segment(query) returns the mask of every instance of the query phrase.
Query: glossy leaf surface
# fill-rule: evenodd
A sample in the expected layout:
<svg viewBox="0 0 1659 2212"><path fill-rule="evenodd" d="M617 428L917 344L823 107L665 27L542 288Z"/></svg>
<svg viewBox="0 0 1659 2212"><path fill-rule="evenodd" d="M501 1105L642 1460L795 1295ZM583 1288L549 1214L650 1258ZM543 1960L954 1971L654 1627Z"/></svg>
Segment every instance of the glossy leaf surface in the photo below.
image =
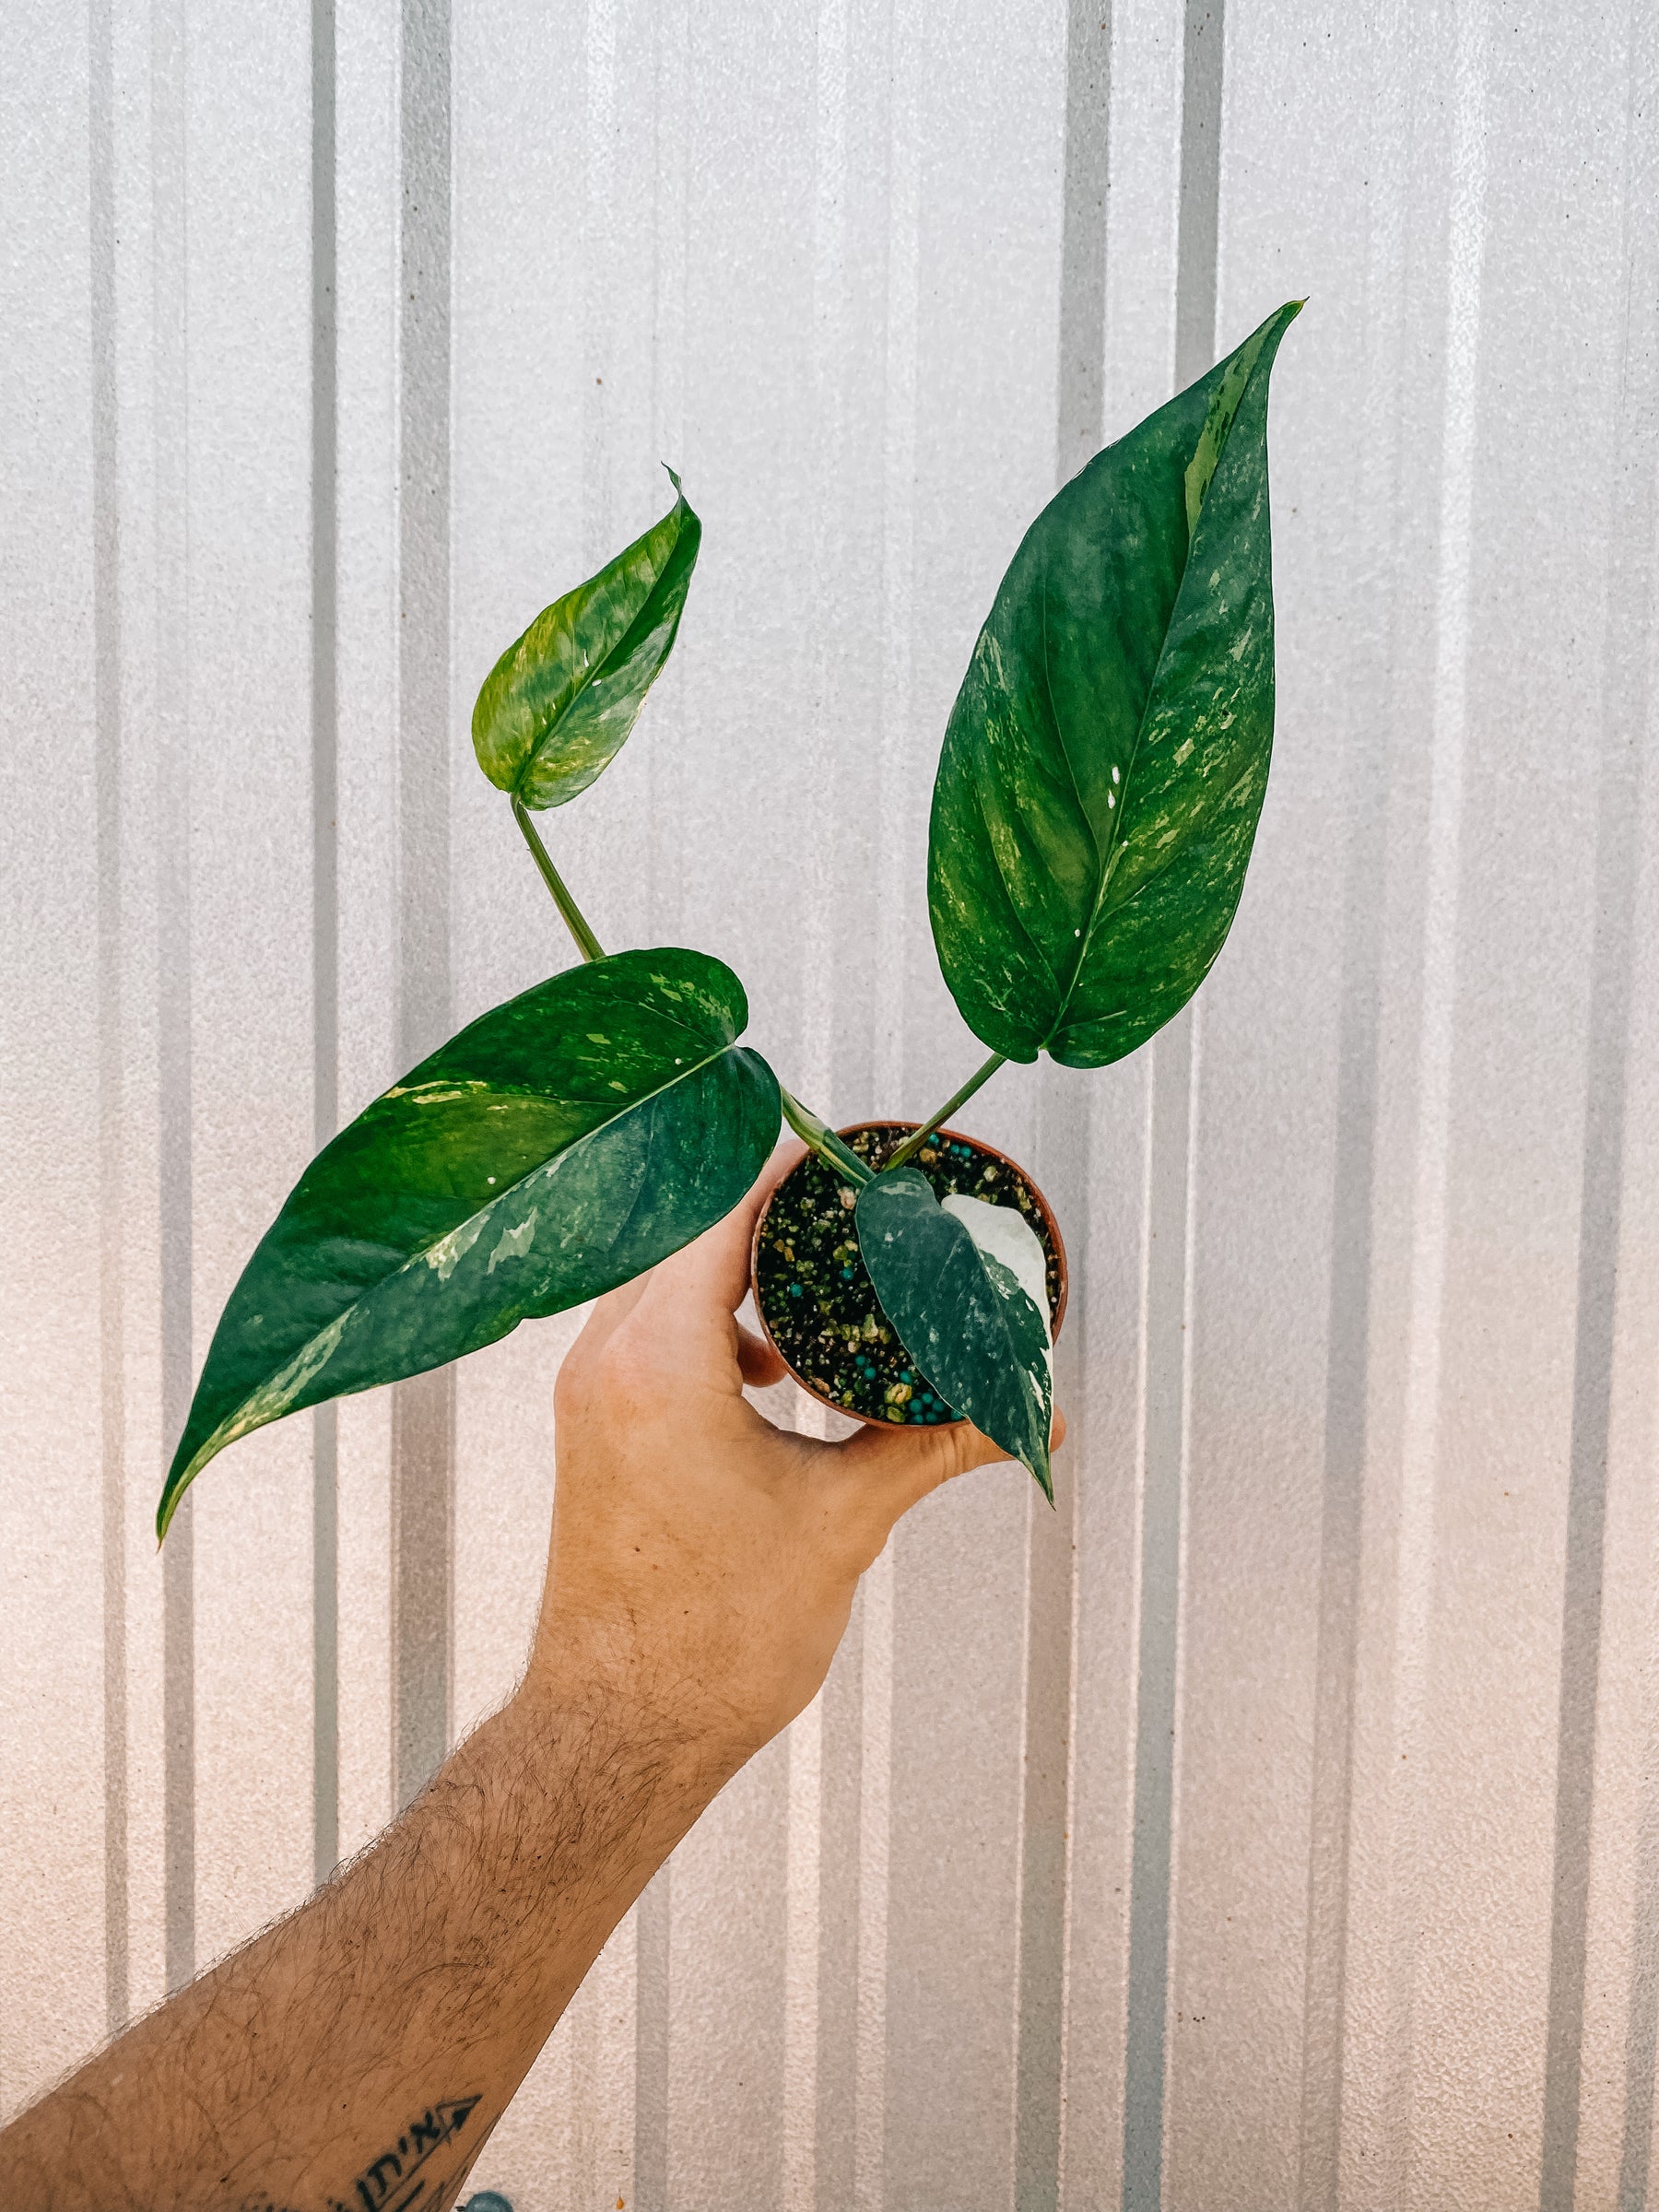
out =
<svg viewBox="0 0 1659 2212"><path fill-rule="evenodd" d="M882 1307L916 1367L947 1403L1028 1467L1052 1501L1049 1442L1053 1408L1052 1359L1041 1245L1018 1212L967 1196L940 1204L924 1174L905 1166L878 1175L860 1190L855 1211L859 1250Z"/></svg>
<svg viewBox="0 0 1659 2212"><path fill-rule="evenodd" d="M722 962L693 951L632 951L559 974L477 1019L374 1102L314 1159L250 1261L219 1321L163 1494L158 1523L162 1532L183 1489L209 1459L238 1437L300 1408L436 1367L502 1336L526 1316L553 1314L634 1277L723 1217L753 1183L780 1131L779 1087L765 1061L735 1042L748 1017L741 983Z"/></svg>
<svg viewBox="0 0 1659 2212"><path fill-rule="evenodd" d="M473 715L474 747L484 772L500 787L536 810L561 806L589 786L606 767L627 738L673 644L699 549L701 524L681 494L666 515L591 579L545 609L500 658L482 686Z"/></svg>
<svg viewBox="0 0 1659 2212"><path fill-rule="evenodd" d="M1135 1049L1184 1006L1218 956L1236 912L1266 783L1274 720L1274 641L1266 443L1267 384L1277 344L1300 303L1288 303L1207 375L1092 461L1044 510L1018 548L979 639L949 721L932 805L929 903L942 970L966 1021L993 1050L1029 1062L1042 1049L1068 1065L1104 1065Z"/></svg>

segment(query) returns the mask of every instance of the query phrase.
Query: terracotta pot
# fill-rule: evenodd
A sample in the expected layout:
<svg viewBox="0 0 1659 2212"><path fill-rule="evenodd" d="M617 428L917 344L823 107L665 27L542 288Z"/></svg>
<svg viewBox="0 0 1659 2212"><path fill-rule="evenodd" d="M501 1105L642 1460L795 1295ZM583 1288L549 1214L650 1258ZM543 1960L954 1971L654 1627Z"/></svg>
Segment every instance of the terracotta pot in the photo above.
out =
<svg viewBox="0 0 1659 2212"><path fill-rule="evenodd" d="M1029 1172L1001 1150L958 1129L940 1128L941 1142L965 1143L984 1159L994 1161L1018 1176L1035 1203L1052 1246L1057 1280L1053 1297L1052 1333L1056 1339L1064 1321L1068 1293L1068 1273L1065 1246L1053 1210ZM808 1394L844 1417L874 1426L888 1426L883 1417L845 1406L799 1371L776 1341L761 1300L759 1270L759 1254L773 1203L798 1170L792 1170L769 1197L756 1223L751 1247L751 1289L761 1331L783 1361L788 1371ZM912 1122L883 1118L849 1125L837 1132L845 1141L865 1132L888 1132L908 1135L922 1124Z"/></svg>

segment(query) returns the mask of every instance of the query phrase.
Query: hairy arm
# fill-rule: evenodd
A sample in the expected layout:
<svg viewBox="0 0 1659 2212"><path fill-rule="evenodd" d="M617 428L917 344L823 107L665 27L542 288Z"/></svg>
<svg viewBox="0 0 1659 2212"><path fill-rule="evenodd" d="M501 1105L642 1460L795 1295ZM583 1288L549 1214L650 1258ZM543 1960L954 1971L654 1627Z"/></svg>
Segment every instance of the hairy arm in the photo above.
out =
<svg viewBox="0 0 1659 2212"><path fill-rule="evenodd" d="M399 1822L302 1908L182 1992L0 2133L0 2199L10 2212L448 2212L476 2156L611 1931L653 1871L733 1773L816 1694L846 1624L855 1586L902 1511L953 1473L1001 1455L971 1429L867 1430L838 1446L779 1432L743 1398L743 1382L773 1380L777 1364L736 1326L760 1186L724 1223L649 1276L600 1301L559 1373L554 1533L540 1621L524 1678L508 1704L464 1743Z"/></svg>

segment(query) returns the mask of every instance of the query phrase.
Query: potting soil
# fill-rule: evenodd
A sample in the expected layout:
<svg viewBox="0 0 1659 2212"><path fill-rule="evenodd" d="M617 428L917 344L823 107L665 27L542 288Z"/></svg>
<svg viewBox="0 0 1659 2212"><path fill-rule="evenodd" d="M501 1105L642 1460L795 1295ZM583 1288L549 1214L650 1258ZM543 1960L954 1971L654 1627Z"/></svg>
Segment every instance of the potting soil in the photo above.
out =
<svg viewBox="0 0 1659 2212"><path fill-rule="evenodd" d="M849 1411L899 1424L933 1425L959 1418L914 1365L882 1308L860 1255L853 1218L856 1192L816 1154L809 1154L776 1189L765 1217L757 1258L758 1296L763 1319L784 1359L825 1398ZM1058 1311L1059 1264L1044 1215L1019 1171L971 1141L935 1134L912 1159L940 1197L962 1194L1018 1208L1028 1218L1045 1253L1051 1326ZM900 1124L868 1124L846 1140L858 1156L878 1168L910 1132Z"/></svg>

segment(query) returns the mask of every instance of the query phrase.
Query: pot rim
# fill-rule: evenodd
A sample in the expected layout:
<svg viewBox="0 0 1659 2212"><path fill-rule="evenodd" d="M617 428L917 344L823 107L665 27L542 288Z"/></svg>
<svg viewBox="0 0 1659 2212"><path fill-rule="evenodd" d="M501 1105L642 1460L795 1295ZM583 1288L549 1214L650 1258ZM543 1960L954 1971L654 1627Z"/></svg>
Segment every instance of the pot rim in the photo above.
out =
<svg viewBox="0 0 1659 2212"><path fill-rule="evenodd" d="M940 1138L966 1143L1016 1172L1032 1194L1051 1238L1057 1266L1058 1290L1051 1335L1056 1342L1065 1319L1069 1283L1066 1252L1056 1216L1046 1196L1028 1170L1002 1149L961 1129L937 1124ZM783 1364L788 1374L812 1399L840 1415L862 1424L885 1429L896 1425L840 1404L798 1372L778 1345L768 1324L759 1294L758 1260L761 1239L774 1196L787 1176L773 1186L757 1218L751 1239L749 1288L761 1334ZM842 1126L835 1133L844 1140L870 1129L892 1129L912 1133L924 1124L897 1116L870 1116Z"/></svg>

